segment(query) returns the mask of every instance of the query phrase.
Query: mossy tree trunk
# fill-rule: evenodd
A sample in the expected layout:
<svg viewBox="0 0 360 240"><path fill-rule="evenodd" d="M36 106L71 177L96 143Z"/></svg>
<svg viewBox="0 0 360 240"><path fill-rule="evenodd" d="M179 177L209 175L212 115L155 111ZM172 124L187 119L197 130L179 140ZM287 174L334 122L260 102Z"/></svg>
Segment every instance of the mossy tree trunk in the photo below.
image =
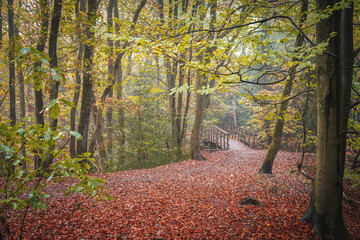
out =
<svg viewBox="0 0 360 240"><path fill-rule="evenodd" d="M270 145L267 151L261 168L259 172L261 174L272 174L272 169L274 161L280 147L283 130L284 124L284 115L287 110L289 99L292 89L295 77L296 77L296 69L299 64L295 64L289 71L289 77L286 81L278 111L275 126L273 131ZM304 25L307 17L308 5L308 0L301 0L301 10L300 27ZM298 33L295 44L295 48L298 48L302 46L304 41L304 36L300 33ZM300 61L296 58L292 58L293 61Z"/></svg>

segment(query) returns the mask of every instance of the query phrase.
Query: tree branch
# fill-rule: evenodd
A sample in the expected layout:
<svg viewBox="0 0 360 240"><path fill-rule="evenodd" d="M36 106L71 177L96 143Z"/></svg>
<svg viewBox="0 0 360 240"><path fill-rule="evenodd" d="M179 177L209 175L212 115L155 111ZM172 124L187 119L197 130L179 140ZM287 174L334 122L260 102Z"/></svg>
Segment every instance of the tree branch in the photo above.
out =
<svg viewBox="0 0 360 240"><path fill-rule="evenodd" d="M201 29L189 31L187 32L169 36L169 38L172 38L187 34L189 34L201 32L213 33L231 30L245 27L250 26L256 24L262 25L264 23L271 20L281 19L285 19L290 21L290 22L300 33L311 46L316 46L316 43L311 40L306 34L295 22L291 17L282 15L274 15L274 16L255 21L249 22L244 24L240 24L232 26L225 28L211 30L209 29ZM332 53L327 51L322 52L333 57L337 57L336 55Z"/></svg>

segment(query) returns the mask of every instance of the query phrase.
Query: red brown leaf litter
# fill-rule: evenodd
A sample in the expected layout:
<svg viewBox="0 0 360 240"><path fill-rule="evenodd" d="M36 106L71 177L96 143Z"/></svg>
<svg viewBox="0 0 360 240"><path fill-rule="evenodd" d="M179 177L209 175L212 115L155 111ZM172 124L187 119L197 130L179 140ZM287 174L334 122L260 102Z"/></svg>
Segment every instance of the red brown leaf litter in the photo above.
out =
<svg viewBox="0 0 360 240"><path fill-rule="evenodd" d="M102 174L94 174L94 176L103 178L107 181L106 185L115 200L109 201L101 201L96 204L90 198L80 197L62 197L60 189L72 183L70 181L53 186L47 191L55 196L49 200L49 208L46 212L29 211L23 233L23 239L318 239L310 224L302 223L300 219L307 207L309 200L310 180L295 171L300 158L298 153L279 152L274 164L273 175L257 175L266 151L252 150L246 147L240 147L240 150L209 152L202 153L209 160L203 161L188 160L151 169ZM354 239L360 239L360 216L358 198L352 205L344 204L344 217L348 228ZM14 215L11 220L12 238L18 238L20 233L21 219ZM347 198L356 197L354 189L347 189L346 194ZM308 164L313 164L315 156L309 155L307 159ZM253 205L251 201L258 203Z"/></svg>

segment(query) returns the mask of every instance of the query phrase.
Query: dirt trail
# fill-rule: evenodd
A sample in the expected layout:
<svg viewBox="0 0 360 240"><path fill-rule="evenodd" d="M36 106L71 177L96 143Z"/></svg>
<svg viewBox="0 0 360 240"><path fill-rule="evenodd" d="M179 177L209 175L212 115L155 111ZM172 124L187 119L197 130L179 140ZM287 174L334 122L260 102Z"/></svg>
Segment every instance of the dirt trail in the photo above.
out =
<svg viewBox="0 0 360 240"><path fill-rule="evenodd" d="M229 150L234 151L244 151L251 150L251 148L250 148L244 144L238 141L231 139L229 139Z"/></svg>

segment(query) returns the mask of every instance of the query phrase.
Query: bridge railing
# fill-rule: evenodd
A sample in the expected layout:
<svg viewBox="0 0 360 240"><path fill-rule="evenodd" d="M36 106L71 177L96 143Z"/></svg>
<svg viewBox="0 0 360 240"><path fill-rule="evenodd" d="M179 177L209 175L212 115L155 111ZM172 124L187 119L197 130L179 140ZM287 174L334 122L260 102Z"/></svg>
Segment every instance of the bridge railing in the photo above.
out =
<svg viewBox="0 0 360 240"><path fill-rule="evenodd" d="M213 125L209 125L204 127L202 132L204 140L216 144L216 147L220 147L222 149L229 149L229 133L222 129L218 127Z"/></svg>
<svg viewBox="0 0 360 240"><path fill-rule="evenodd" d="M256 133L253 132L237 126L229 126L225 127L225 129L229 134L232 139L239 141L252 148L255 148L256 138Z"/></svg>

